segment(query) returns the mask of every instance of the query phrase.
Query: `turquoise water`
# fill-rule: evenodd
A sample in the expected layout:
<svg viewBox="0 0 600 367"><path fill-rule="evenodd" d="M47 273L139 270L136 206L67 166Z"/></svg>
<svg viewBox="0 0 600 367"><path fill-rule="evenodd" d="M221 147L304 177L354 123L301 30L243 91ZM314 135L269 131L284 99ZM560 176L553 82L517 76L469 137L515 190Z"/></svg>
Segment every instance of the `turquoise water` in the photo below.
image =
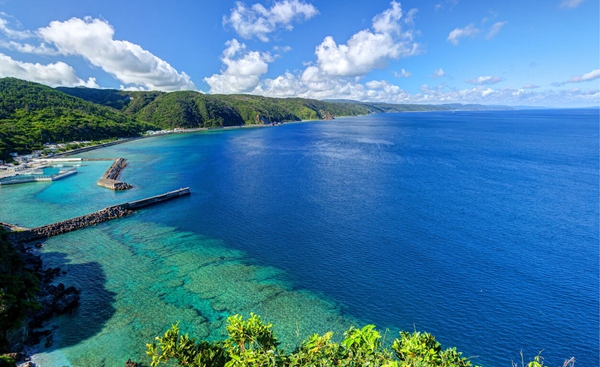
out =
<svg viewBox="0 0 600 367"><path fill-rule="evenodd" d="M129 358L144 361L144 345L178 319L188 333L209 339L222 337L224 320L229 314L257 312L271 322L288 349L310 333L333 330L339 333L352 324L376 323L381 328L432 331L446 346L456 346L484 366L509 366L522 350L531 357L543 349L548 364L560 365L565 358L575 356L580 366L598 365L598 110L526 111L388 114L267 128L205 132L149 138L86 153L86 157L127 157L129 164L120 179L134 185L134 189L116 193L94 184L112 162L88 162L76 175L50 184L34 183L0 188L0 219L30 227L84 214L107 206L190 186L192 195L136 212L133 216L49 239L42 251L46 264L69 270L59 281L83 287L81 305L74 314L55 319L55 342L50 349L40 347L35 360L44 366L118 366Z"/></svg>

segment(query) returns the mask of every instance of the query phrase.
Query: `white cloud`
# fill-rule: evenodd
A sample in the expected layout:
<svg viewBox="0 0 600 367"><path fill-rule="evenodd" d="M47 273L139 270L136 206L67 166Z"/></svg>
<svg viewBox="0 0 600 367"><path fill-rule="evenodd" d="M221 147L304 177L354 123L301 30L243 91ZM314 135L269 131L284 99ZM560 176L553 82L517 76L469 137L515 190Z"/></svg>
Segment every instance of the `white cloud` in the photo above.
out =
<svg viewBox="0 0 600 367"><path fill-rule="evenodd" d="M23 39L30 38L34 36L31 31L21 31L9 28L9 20L6 18L13 18L4 12L0 12L0 32L3 33L8 37L12 39Z"/></svg>
<svg viewBox="0 0 600 367"><path fill-rule="evenodd" d="M575 76L564 82L555 82L551 83L551 85L556 87L563 86L566 84L573 83L578 83L590 81L600 78L600 69L596 69L589 72L579 76Z"/></svg>
<svg viewBox="0 0 600 367"><path fill-rule="evenodd" d="M300 77L287 72L278 78L263 80L254 92L267 96L283 98L288 97L298 97L320 99L348 99L369 102L438 104L443 103L463 103L544 106L600 106L600 90L582 90L578 89L564 90L545 90L533 91L531 87L494 89L489 86L476 86L472 88L459 90L449 88L444 84L431 88L424 84L419 93L410 93L397 86L385 81L374 80L363 84L353 78L327 78L314 66L310 66Z"/></svg>
<svg viewBox="0 0 600 367"><path fill-rule="evenodd" d="M316 49L317 65L321 72L332 77L352 77L365 75L374 69L385 67L390 60L417 54L420 50L418 44L413 42L413 32L409 30L403 32L399 23L402 17L402 11L399 3L392 1L391 8L373 18L373 31L367 29L357 32L348 40L347 44L337 44L332 36L326 36L324 40Z"/></svg>
<svg viewBox="0 0 600 367"><path fill-rule="evenodd" d="M282 98L289 97L298 97L318 99L348 99L362 101L397 103L466 103L527 105L544 106L592 105L600 102L600 94L599 90L587 91L564 91L532 90L528 88L494 89L492 84L498 82L499 78L493 76L476 78L474 87L460 90L451 89L444 83L435 87L423 86L419 93L409 93L399 86L383 80L371 80L367 82L361 82L361 78L377 67L385 66L389 61L414 53L403 53L396 50L418 49L419 45L413 46L413 32L401 29L406 26L406 15L402 15L399 4L392 2L391 6L385 11L373 18L373 28L362 30L351 36L346 43L339 44L331 37L325 37L324 41L316 47L316 61L305 65L305 70L284 73L276 78L263 78L272 59L271 55L247 50L244 45L228 44L228 48L223 55L224 70L220 74L204 79L210 84L212 93L235 93L244 92ZM432 77L443 77L447 74L441 68L434 71ZM405 77L411 74L404 69L393 74L398 77ZM244 67L240 66L240 60L244 60Z"/></svg>
<svg viewBox="0 0 600 367"><path fill-rule="evenodd" d="M507 21L502 21L500 22L496 22L490 29L487 34L486 38L489 39L493 38L493 37L499 33L502 27L506 24L507 24Z"/></svg>
<svg viewBox="0 0 600 367"><path fill-rule="evenodd" d="M584 1L586 0L562 0L560 7L565 8L574 8L576 7Z"/></svg>
<svg viewBox="0 0 600 367"><path fill-rule="evenodd" d="M580 76L575 76L569 79L566 83L576 83L589 81L600 78L600 69L596 69L584 74Z"/></svg>
<svg viewBox="0 0 600 367"><path fill-rule="evenodd" d="M60 86L82 86L98 88L95 78L90 78L86 81L78 78L74 69L63 62L50 63L45 65L38 63L27 63L12 59L10 56L0 53L0 77L13 77L32 81L48 85L53 87Z"/></svg>
<svg viewBox="0 0 600 367"><path fill-rule="evenodd" d="M466 79L465 82L470 83L475 85L479 85L494 84L499 82L503 80L502 79L498 77L492 76L480 76L480 77L472 79Z"/></svg>
<svg viewBox="0 0 600 367"><path fill-rule="evenodd" d="M372 27L375 32L387 34L388 33L399 34L401 30L399 22L403 14L400 3L396 2L392 2L390 8L381 13L377 15L372 19L373 23Z"/></svg>
<svg viewBox="0 0 600 367"><path fill-rule="evenodd" d="M445 73L442 68L441 68L434 70L434 71L432 75L430 75L430 77L435 79L440 77L445 76Z"/></svg>
<svg viewBox="0 0 600 367"><path fill-rule="evenodd" d="M38 46L25 43L20 43L13 41L8 41L0 40L0 47L17 51L23 53L35 54L40 55L57 55L59 54L57 50L53 48L49 47L43 43Z"/></svg>
<svg viewBox="0 0 600 367"><path fill-rule="evenodd" d="M513 105L550 106L562 107L565 106L588 106L595 105L600 106L600 90L590 90L586 91L578 90L552 90L534 91L522 89L493 89L489 87L478 86L471 89L445 91L438 89L431 89L426 86L421 89L422 93L411 96L411 103L467 103L490 104Z"/></svg>
<svg viewBox="0 0 600 367"><path fill-rule="evenodd" d="M219 73L203 79L209 84L211 93L221 94L240 93L253 93L258 86L260 81L260 77L268 71L268 64L274 60L270 54L253 51L247 51L246 46L234 39L226 43L227 47L223 52L221 59L226 68Z"/></svg>
<svg viewBox="0 0 600 367"><path fill-rule="evenodd" d="M404 23L411 26L414 26L414 19L418 10L417 8L413 8L408 11L408 12L404 17Z"/></svg>
<svg viewBox="0 0 600 367"><path fill-rule="evenodd" d="M534 84L527 84L522 87L525 89L534 89L539 88L539 86Z"/></svg>
<svg viewBox="0 0 600 367"><path fill-rule="evenodd" d="M99 67L125 84L155 90L171 91L176 90L195 89L194 85L187 74L178 72L170 64L137 45L127 41L113 40L114 30L110 24L103 20L86 17L85 19L73 18L65 22L54 21L50 23L48 27L40 28L37 33L46 42L53 44L61 55L81 56L93 65Z"/></svg>
<svg viewBox="0 0 600 367"><path fill-rule="evenodd" d="M361 101L374 101L385 102L408 103L411 95L397 86L384 81L370 81L364 84L359 83L351 79L345 78L327 78L319 79L320 75L317 67L309 67L305 72L301 78L288 73L275 79L268 79L263 82L261 86L261 94L273 97L297 97L319 99L333 98L340 99L347 99Z"/></svg>
<svg viewBox="0 0 600 367"><path fill-rule="evenodd" d="M293 49L289 46L276 46L272 48L275 52L279 52L284 53L288 52Z"/></svg>
<svg viewBox="0 0 600 367"><path fill-rule="evenodd" d="M299 78L289 72L287 72L282 75L274 79L267 79L261 82L259 89L261 93L268 96L280 98L293 97L300 97L305 96L308 89L307 85Z"/></svg>
<svg viewBox="0 0 600 367"><path fill-rule="evenodd" d="M479 29L475 28L473 24L472 23L463 28L457 28L453 30L452 30L447 38L447 40L451 42L452 44L457 45L459 44L459 39L465 37L473 37L479 33L480 31Z"/></svg>
<svg viewBox="0 0 600 367"><path fill-rule="evenodd" d="M230 24L233 28L242 38L249 39L255 37L266 43L270 39L266 36L281 27L289 30L293 29L292 24L295 20L307 20L318 14L318 10L311 4L306 3L300 0L282 0L284 1L274 3L272 7L268 9L257 3L248 8L243 2L235 2L235 8L231 10L230 16L223 18L223 25Z"/></svg>
<svg viewBox="0 0 600 367"><path fill-rule="evenodd" d="M400 73L393 71L394 76L397 77L406 77L406 78L411 76L413 74L403 69L402 68Z"/></svg>
<svg viewBox="0 0 600 367"><path fill-rule="evenodd" d="M434 9L437 11L447 8L448 10L452 10L453 7L458 4L459 1L457 0L447 0L438 3L434 5Z"/></svg>

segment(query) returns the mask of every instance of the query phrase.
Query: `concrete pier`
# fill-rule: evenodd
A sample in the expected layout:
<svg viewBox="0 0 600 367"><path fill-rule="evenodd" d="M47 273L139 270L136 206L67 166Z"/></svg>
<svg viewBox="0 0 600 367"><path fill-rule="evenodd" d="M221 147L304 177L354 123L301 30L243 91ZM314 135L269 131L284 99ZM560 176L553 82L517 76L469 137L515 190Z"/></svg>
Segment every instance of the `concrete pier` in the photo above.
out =
<svg viewBox="0 0 600 367"><path fill-rule="evenodd" d="M108 207L93 213L34 228L9 233L9 239L14 243L25 243L62 234L82 228L98 224L110 220L127 216L137 209L190 194L190 189L188 187L168 192L164 194ZM5 224L6 227L11 225Z"/></svg>

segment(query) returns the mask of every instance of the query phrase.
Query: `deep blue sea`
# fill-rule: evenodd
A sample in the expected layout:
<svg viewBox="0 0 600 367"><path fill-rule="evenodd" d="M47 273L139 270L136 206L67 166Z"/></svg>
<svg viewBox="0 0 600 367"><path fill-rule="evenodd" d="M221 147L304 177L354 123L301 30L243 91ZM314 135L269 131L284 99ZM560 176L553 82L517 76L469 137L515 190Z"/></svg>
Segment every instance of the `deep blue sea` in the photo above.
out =
<svg viewBox="0 0 600 367"><path fill-rule="evenodd" d="M400 113L281 125L276 127L213 131L155 137L89 152L84 157L127 157L129 164L121 176L135 188L126 192L113 192L94 184L112 162L86 162L77 175L51 183L35 183L0 187L0 220L31 227L101 209L106 206L189 186L193 195L139 211L129 217L48 239L41 253L47 265L68 270L58 281L83 287L81 304L75 313L54 320L55 342L50 348L38 347L34 360L42 366L118 366L130 358L147 363L143 346L179 319L185 332L204 338L222 338L227 315L257 313L270 322L288 350L311 333L334 330L338 336L350 325L376 324L389 344L400 329L432 332L444 346L454 346L483 367L510 367L512 361L542 353L548 366L558 366L574 355L578 367L599 366L599 109Z"/></svg>

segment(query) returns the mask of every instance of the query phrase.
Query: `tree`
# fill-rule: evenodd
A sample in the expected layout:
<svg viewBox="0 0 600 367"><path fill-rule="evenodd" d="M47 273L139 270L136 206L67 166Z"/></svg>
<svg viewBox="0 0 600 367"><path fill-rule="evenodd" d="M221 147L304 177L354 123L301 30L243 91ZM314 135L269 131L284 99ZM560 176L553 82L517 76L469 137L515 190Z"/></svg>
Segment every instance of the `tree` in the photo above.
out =
<svg viewBox="0 0 600 367"><path fill-rule="evenodd" d="M393 353L381 345L381 334L376 330L374 325L367 325L362 328L351 327L344 334L344 340L340 343L332 342L333 332L328 332L323 335L313 334L290 354L276 348L280 344L272 330L272 324L263 322L259 316L252 313L246 321L241 315L229 316L227 328L229 338L222 342L208 342L202 341L198 343L187 335L181 335L178 324L174 324L162 337L157 337L155 343L147 345L147 354L152 357L151 366L156 367L162 363L167 363L173 358L180 366L207 367L291 366L357 366L420 367L470 367L471 363L453 348L444 350L431 334L418 332L412 333L400 332L400 339L396 339L392 346Z"/></svg>

